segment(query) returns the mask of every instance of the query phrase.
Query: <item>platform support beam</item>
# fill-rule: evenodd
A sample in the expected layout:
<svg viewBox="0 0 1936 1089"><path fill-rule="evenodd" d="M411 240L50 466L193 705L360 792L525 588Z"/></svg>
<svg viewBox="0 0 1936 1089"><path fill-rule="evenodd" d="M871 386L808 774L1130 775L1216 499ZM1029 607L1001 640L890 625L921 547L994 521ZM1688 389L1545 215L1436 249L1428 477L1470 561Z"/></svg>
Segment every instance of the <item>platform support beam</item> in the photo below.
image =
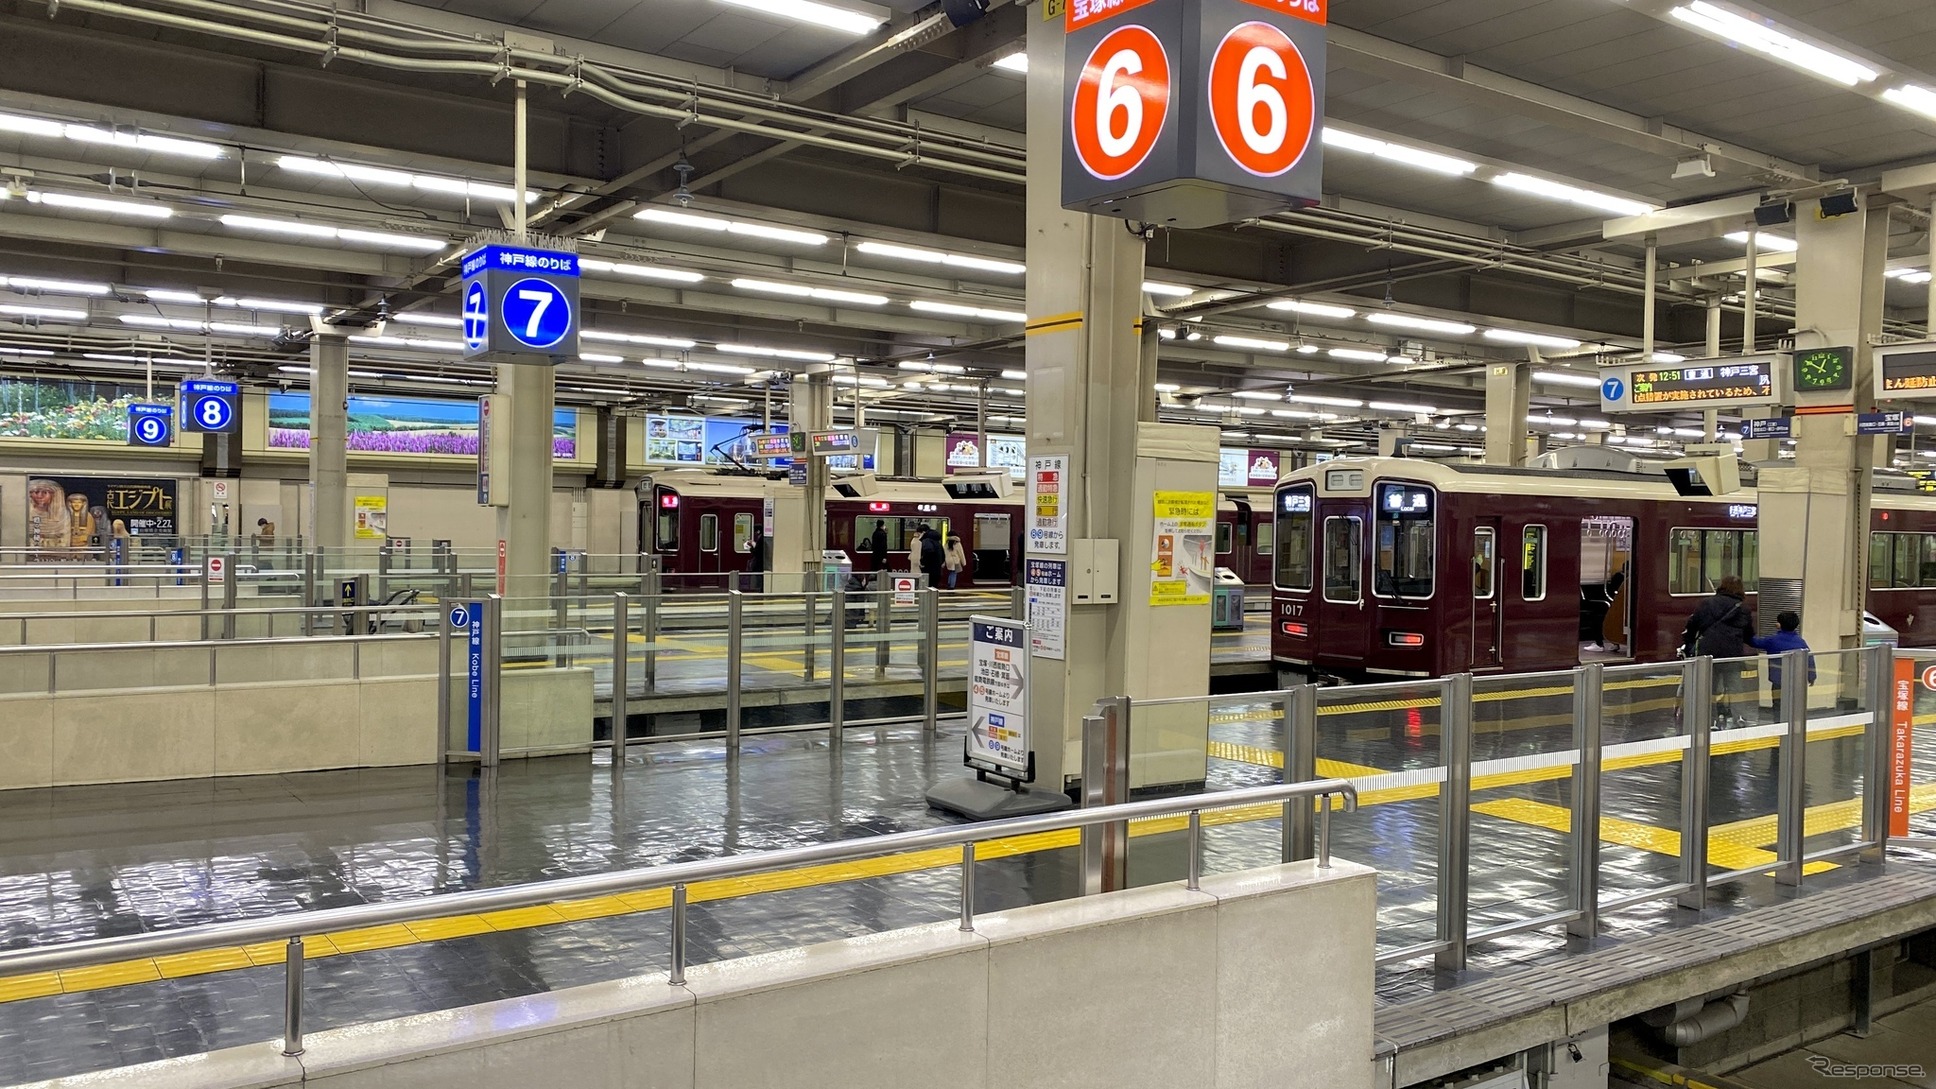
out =
<svg viewBox="0 0 1936 1089"><path fill-rule="evenodd" d="M348 546L348 510L346 449L348 380L348 330L323 326L311 340L312 390L309 427L309 477L311 506L307 531L311 548L323 550L341 563L341 551Z"/></svg>
<svg viewBox="0 0 1936 1089"><path fill-rule="evenodd" d="M1530 407L1532 367L1525 362L1507 363L1495 362L1488 367L1485 387L1487 427L1486 436L1486 463L1495 465L1516 466L1525 465L1527 448L1525 438Z"/></svg>

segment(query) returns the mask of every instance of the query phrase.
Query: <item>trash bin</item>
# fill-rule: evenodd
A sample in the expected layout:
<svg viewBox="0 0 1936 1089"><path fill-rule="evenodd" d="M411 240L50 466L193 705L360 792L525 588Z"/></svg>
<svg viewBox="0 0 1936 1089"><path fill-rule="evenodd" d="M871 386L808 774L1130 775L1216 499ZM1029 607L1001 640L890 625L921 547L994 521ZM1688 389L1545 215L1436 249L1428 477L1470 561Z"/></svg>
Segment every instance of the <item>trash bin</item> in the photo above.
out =
<svg viewBox="0 0 1936 1089"><path fill-rule="evenodd" d="M829 593L847 586L853 572L853 560L842 550L829 549L822 552L820 592Z"/></svg>
<svg viewBox="0 0 1936 1089"><path fill-rule="evenodd" d="M1244 603L1245 583L1235 572L1227 568L1219 567L1215 569L1215 581L1212 600L1212 631L1241 631L1244 627Z"/></svg>

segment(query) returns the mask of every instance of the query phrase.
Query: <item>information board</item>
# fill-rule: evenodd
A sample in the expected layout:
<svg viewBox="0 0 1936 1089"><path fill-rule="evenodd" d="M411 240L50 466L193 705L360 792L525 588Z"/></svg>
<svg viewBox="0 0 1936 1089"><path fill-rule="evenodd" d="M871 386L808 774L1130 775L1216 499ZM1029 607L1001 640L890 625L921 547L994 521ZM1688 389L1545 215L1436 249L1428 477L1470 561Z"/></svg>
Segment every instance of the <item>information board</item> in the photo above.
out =
<svg viewBox="0 0 1936 1089"><path fill-rule="evenodd" d="M967 713L969 725L965 761L969 766L982 768L1025 781L1032 779L1027 711L1029 639L1027 625L1012 620L974 615L971 619L970 667Z"/></svg>
<svg viewBox="0 0 1936 1089"><path fill-rule="evenodd" d="M1875 394L1878 399L1936 398L1936 340L1881 346L1873 349Z"/></svg>
<svg viewBox="0 0 1936 1089"><path fill-rule="evenodd" d="M1907 414L1899 409L1876 413L1860 413L1856 415L1857 435L1891 435L1904 433L1910 430L1910 422Z"/></svg>
<svg viewBox="0 0 1936 1089"><path fill-rule="evenodd" d="M1027 552L1066 556L1068 539L1066 499L1069 457L1061 455L1029 457L1030 489L1028 519Z"/></svg>
<svg viewBox="0 0 1936 1089"><path fill-rule="evenodd" d="M755 433L749 437L750 449L750 457L757 460L770 460L790 458L792 454L792 438L787 432L775 432Z"/></svg>
<svg viewBox="0 0 1936 1089"><path fill-rule="evenodd" d="M1792 438L1792 418L1784 416L1764 419L1749 419L1741 422L1741 438L1752 440L1783 439Z"/></svg>
<svg viewBox="0 0 1936 1089"><path fill-rule="evenodd" d="M1778 355L1763 355L1694 360L1673 366L1637 365L1601 369L1601 407L1604 412L1637 412L1779 404L1783 399L1782 369Z"/></svg>
<svg viewBox="0 0 1936 1089"><path fill-rule="evenodd" d="M1209 492L1158 491L1154 493L1149 602L1152 606L1210 605L1214 583L1214 539L1215 495Z"/></svg>
<svg viewBox="0 0 1936 1089"><path fill-rule="evenodd" d="M1063 660L1065 655L1065 637L1067 614L1067 561L1036 558L1025 560L1025 577L1028 599L1028 615L1032 653L1050 659Z"/></svg>

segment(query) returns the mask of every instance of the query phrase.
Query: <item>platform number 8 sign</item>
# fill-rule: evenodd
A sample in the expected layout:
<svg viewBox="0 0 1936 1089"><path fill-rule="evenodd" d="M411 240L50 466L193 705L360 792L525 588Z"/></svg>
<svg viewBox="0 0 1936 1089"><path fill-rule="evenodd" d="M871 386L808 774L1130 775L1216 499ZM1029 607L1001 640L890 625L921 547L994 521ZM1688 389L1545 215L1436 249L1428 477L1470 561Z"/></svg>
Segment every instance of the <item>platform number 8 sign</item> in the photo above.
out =
<svg viewBox="0 0 1936 1089"><path fill-rule="evenodd" d="M1233 162L1254 176L1275 177L1288 171L1303 157L1315 129L1316 107L1310 71L1296 45L1283 30L1264 22L1247 21L1230 30L1213 54L1208 81L1210 112L1218 140Z"/></svg>
<svg viewBox="0 0 1936 1089"><path fill-rule="evenodd" d="M1077 158L1088 173L1101 180L1116 180L1138 169L1154 147L1168 117L1172 85L1169 57L1155 34L1142 25L1128 25L1110 32L1097 43L1081 70L1073 99L1071 130Z"/></svg>

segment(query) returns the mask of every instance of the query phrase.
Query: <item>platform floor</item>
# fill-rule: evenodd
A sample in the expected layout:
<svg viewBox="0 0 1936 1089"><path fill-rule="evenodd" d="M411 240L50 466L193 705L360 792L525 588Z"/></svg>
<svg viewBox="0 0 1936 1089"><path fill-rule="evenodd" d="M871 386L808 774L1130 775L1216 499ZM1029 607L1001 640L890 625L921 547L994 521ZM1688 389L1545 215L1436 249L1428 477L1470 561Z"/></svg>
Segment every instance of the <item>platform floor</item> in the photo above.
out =
<svg viewBox="0 0 1936 1089"><path fill-rule="evenodd" d="M0 793L0 947L19 947L505 884L933 826L947 821L921 801L935 778L962 774L958 731L851 729L837 758L821 733L749 737L736 767L717 743L694 741L631 747L616 794L607 754L510 762L489 778L470 770L394 769ZM541 992L665 967L669 893L657 890L483 916L465 915L312 939L308 1023L316 1029ZM131 962L76 972L0 979L0 1085L270 1039L280 1033L280 946ZM1568 744L1567 699L1550 693L1498 703L1481 717L1476 759L1533 758L1524 770L1478 780L1472 808L1473 929L1555 911L1565 894L1567 781L1537 759ZM692 889L692 960L726 958L953 917L958 882L954 868L909 855ZM1380 949L1399 949L1431 937L1439 802L1436 786L1405 783L1367 791L1359 814L1336 816L1335 850L1380 869ZM1671 883L1678 863L1678 757L1609 770L1605 782L1604 867L1608 897ZM1436 709L1424 699L1335 706L1320 720L1322 773L1362 775L1415 772L1437 763ZM1773 739L1718 754L1713 767L1716 871L1773 859ZM981 911L1070 896L1076 881L1073 833L1045 842L983 846L977 877ZM1268 703L1220 704L1211 724L1211 788L1276 781L1282 729ZM1275 862L1280 837L1274 807L1206 815L1207 873ZM1855 815L1836 795L1850 766L1847 737L1822 738L1811 750L1811 834L1846 837ZM1182 844L1173 824L1134 830L1130 879L1141 884L1182 875ZM1608 743L1672 733L1672 691L1639 687L1609 727ZM1472 975L1567 951L1551 928L1490 941L1475 948ZM1397 1002L1459 982L1414 964L1380 972L1380 999ZM1688 917L1658 902L1607 917L1607 934L1638 933ZM1717 912L1780 892L1757 880L1716 895ZM1936 793L1920 790L1918 809L1936 808Z"/></svg>

